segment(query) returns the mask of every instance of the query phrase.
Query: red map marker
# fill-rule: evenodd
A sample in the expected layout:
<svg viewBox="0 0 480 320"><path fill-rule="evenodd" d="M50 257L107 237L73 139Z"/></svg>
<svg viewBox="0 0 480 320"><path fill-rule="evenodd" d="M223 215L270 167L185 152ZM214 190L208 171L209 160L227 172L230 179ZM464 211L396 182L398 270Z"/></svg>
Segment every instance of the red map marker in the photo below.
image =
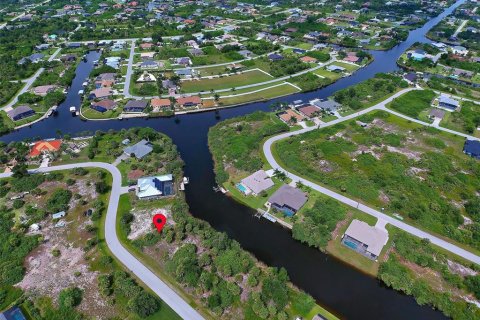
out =
<svg viewBox="0 0 480 320"><path fill-rule="evenodd" d="M166 218L163 214L155 214L153 218L153 223L159 232L161 232L165 224L167 219Z"/></svg>

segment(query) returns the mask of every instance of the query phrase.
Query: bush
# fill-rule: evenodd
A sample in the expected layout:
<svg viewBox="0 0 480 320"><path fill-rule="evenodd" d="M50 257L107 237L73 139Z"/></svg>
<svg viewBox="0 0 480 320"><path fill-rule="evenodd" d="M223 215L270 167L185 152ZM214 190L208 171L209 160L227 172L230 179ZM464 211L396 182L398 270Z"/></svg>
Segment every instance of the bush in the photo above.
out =
<svg viewBox="0 0 480 320"><path fill-rule="evenodd" d="M14 200L12 205L14 209L19 209L26 203L22 200L20 199L16 199Z"/></svg>
<svg viewBox="0 0 480 320"><path fill-rule="evenodd" d="M157 298L150 294L144 291L142 291L133 298L129 300L127 305L129 310L135 313L142 318L145 318L157 312L160 308L160 304Z"/></svg>
<svg viewBox="0 0 480 320"><path fill-rule="evenodd" d="M76 287L72 287L74 288L68 288L61 291L59 295L59 303L60 307L65 309L69 309L73 308L77 306L81 303L83 295L83 291Z"/></svg>
<svg viewBox="0 0 480 320"><path fill-rule="evenodd" d="M53 213L63 211L67 211L68 209L68 204L72 196L72 192L68 190L62 189L57 189L57 190L53 192L53 193L47 201L46 204L46 208L49 212Z"/></svg>

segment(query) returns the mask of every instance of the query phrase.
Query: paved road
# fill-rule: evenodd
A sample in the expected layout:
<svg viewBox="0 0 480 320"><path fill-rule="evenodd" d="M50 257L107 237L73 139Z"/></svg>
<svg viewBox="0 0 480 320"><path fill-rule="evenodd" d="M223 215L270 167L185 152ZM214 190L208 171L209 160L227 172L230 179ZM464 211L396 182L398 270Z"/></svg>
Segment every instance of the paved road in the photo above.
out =
<svg viewBox="0 0 480 320"><path fill-rule="evenodd" d="M120 171L113 164L98 162L86 162L84 163L63 165L32 170L31 173L49 172L61 170L68 170L79 167L88 168L99 168L107 170L111 173L113 178L112 189L109 201L106 218L105 229L106 242L110 250L117 259L153 291L178 314L181 318L191 320L200 320L204 319L198 312L181 298L178 294L123 247L118 238L116 230L116 217L118 210L119 197L125 190L121 186L122 179ZM11 173L6 174L2 173L0 178L10 177Z"/></svg>
<svg viewBox="0 0 480 320"><path fill-rule="evenodd" d="M468 20L463 20L459 27L456 30L452 36L453 37L457 37L458 34L462 31L466 24L467 24Z"/></svg>
<svg viewBox="0 0 480 320"><path fill-rule="evenodd" d="M2 107L0 109L1 110L9 109L13 107L18 101L18 97L22 94L28 91L35 81L45 70L43 67L36 71L34 75L27 79L21 81L25 83L23 87L15 96L11 101ZM60 53L61 49L62 48L58 48L49 58L48 61L51 62Z"/></svg>
<svg viewBox="0 0 480 320"><path fill-rule="evenodd" d="M314 130L318 128L325 128L336 124L342 122L351 120L363 114L376 110L384 110L412 121L418 123L425 125L431 125L426 123L401 115L384 107L395 98L411 90L418 90L418 88L408 88L399 92L382 102L376 105L361 111L339 119L314 127L310 127L292 132L287 132L273 137L267 140L263 146L263 151L267 160L272 167L285 173L288 177L297 182L299 181L303 184L321 193L331 197L343 203L370 215L383 220L411 234L421 238L428 238L434 244L457 255L477 264L480 264L480 257L472 253L457 246L419 229L394 218L381 212L342 195L289 172L280 166L275 159L271 149L273 144L278 141L286 138ZM438 127L438 129L462 136L467 136L444 128ZM477 138L469 136L472 140Z"/></svg>
<svg viewBox="0 0 480 320"><path fill-rule="evenodd" d="M123 93L126 98L130 98L133 97L130 93L130 89L131 77L133 73L133 65L135 49L135 41L132 41L130 52L128 60L126 77L125 80Z"/></svg>

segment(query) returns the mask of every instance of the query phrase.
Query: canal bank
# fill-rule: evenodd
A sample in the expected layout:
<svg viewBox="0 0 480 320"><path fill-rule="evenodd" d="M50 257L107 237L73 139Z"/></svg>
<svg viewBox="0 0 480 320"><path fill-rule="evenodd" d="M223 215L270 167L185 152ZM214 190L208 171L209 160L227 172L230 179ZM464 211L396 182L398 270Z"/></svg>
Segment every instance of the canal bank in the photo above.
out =
<svg viewBox="0 0 480 320"><path fill-rule="evenodd" d="M71 105L79 106L78 91L93 67L94 56L87 55L87 61L77 68L77 74L67 98L59 107L59 116L49 118L28 128L24 128L1 138L5 141L39 138L52 137L59 131L65 134L81 135L98 130L120 129L137 126L147 126L168 134L177 146L186 165L184 173L192 179L186 191L186 196L192 215L209 222L215 229L225 232L240 243L244 248L269 265L286 268L294 284L311 294L319 303L343 318L354 319L374 318L379 319L443 319L444 315L426 306L418 306L412 298L385 287L380 281L358 272L334 258L293 240L290 233L281 227L264 220L256 219L250 209L212 190L215 183L212 160L207 143L208 129L219 121L253 112L259 110L268 111L271 103L282 101L290 102L301 99L306 101L315 98L325 98L339 90L370 78L379 72L389 72L399 70L395 62L401 54L415 42L430 42L424 37L427 31L464 1L460 1L419 29L413 30L405 41L390 50L382 52L373 52L374 62L347 78L343 78L331 85L313 92L296 94L267 102L249 104L241 107L222 110L217 113L212 112L192 114L179 116L176 122L174 118L148 119L126 119L122 121L82 121L78 118L72 117L68 110Z"/></svg>

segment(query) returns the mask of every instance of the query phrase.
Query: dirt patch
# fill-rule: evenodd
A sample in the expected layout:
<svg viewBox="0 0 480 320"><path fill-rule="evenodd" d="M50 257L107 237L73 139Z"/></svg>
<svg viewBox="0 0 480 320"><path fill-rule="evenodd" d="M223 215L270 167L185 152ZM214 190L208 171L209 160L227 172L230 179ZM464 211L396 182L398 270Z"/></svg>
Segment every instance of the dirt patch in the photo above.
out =
<svg viewBox="0 0 480 320"><path fill-rule="evenodd" d="M35 233L42 235L44 239L43 243L27 257L25 263L26 273L24 279L16 285L26 291L41 295L48 296L56 303L61 290L70 287L78 287L84 290L84 297L81 304L78 309L87 315L94 316L100 319L106 319L116 314L113 307L109 306L105 300L100 296L97 281L98 272L90 271L89 265L85 258L83 248L75 247L70 243L65 241L66 237L67 229L54 227L53 223L46 223L42 230ZM60 254L58 257L53 256L52 250L59 250Z"/></svg>
<svg viewBox="0 0 480 320"><path fill-rule="evenodd" d="M154 215L160 213L167 217L167 224L173 224L172 219L168 219L171 217L171 213L169 209L163 208L155 208L157 209L139 210L132 210L132 214L134 215L134 219L130 226L131 227L131 231L127 238L130 240L134 240L146 234L151 231L153 227L152 220Z"/></svg>
<svg viewBox="0 0 480 320"><path fill-rule="evenodd" d="M379 193L379 200L384 204L388 204L390 202L390 198L385 194L383 190L380 190Z"/></svg>
<svg viewBox="0 0 480 320"><path fill-rule="evenodd" d="M393 152L398 153L405 155L408 159L412 159L416 161L419 161L421 158L421 152L413 151L407 148L403 148L388 146L386 146L386 147L389 152Z"/></svg>
<svg viewBox="0 0 480 320"><path fill-rule="evenodd" d="M453 261L449 260L447 260L447 265L449 270L453 273L455 273L464 277L467 276L474 276L478 274L479 273L463 265Z"/></svg>
<svg viewBox="0 0 480 320"><path fill-rule="evenodd" d="M338 222L334 230L331 234L332 238L332 240L334 240L338 238L338 236L341 236L341 231L344 226L351 220L353 214L352 212L348 212L346 218Z"/></svg>
<svg viewBox="0 0 480 320"><path fill-rule="evenodd" d="M334 165L332 165L329 161L322 159L317 162L317 167L320 171L325 172L331 172L335 170Z"/></svg>

